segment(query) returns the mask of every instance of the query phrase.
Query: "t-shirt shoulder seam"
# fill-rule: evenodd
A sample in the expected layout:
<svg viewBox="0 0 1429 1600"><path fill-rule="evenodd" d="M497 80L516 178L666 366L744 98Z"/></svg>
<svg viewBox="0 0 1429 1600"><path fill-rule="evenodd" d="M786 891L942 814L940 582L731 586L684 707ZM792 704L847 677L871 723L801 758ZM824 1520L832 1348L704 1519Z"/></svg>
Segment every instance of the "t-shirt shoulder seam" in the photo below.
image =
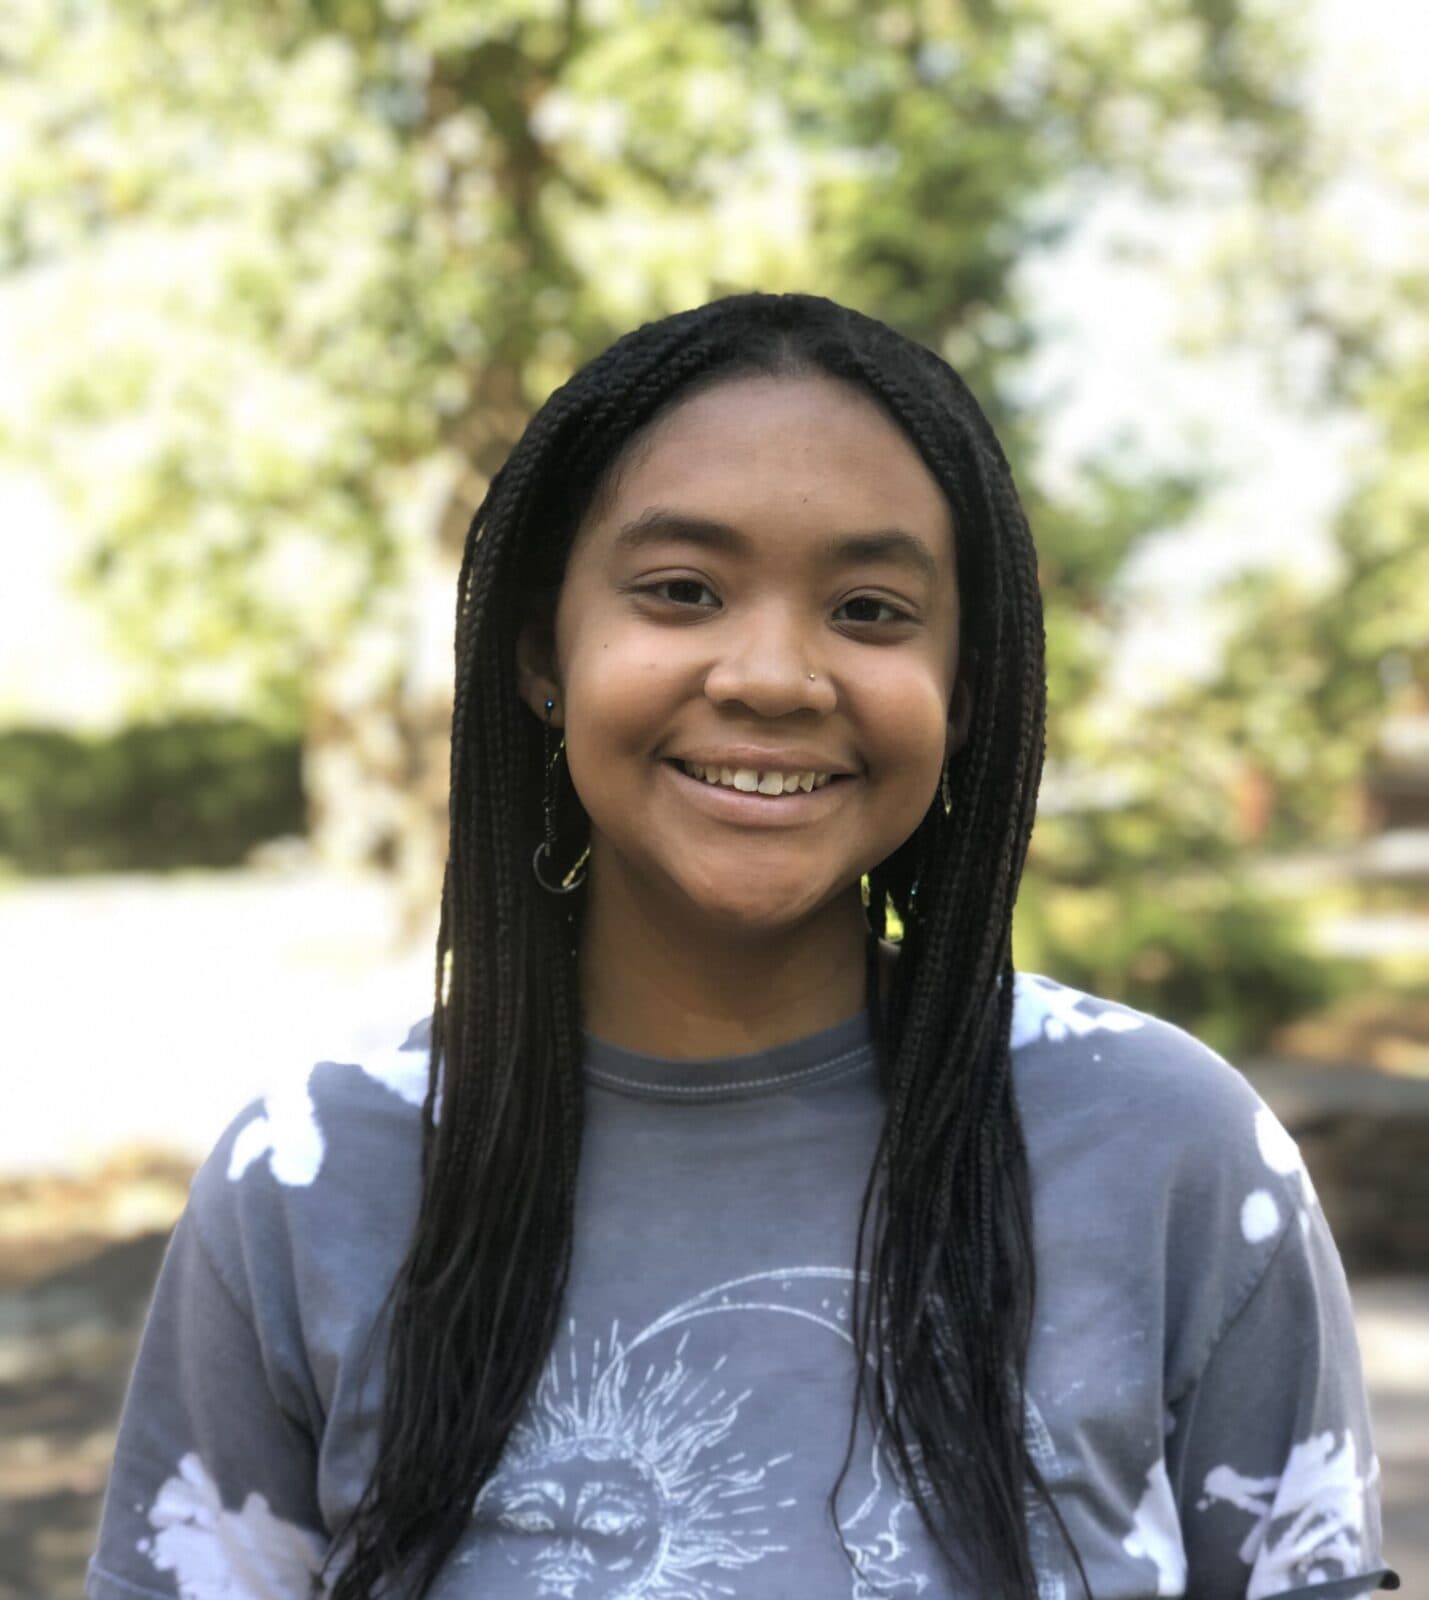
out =
<svg viewBox="0 0 1429 1600"><path fill-rule="evenodd" d="M1293 1215L1286 1223L1269 1254L1253 1275L1208 1343L1204 1357L1197 1363L1192 1374L1174 1393L1167 1396L1167 1406L1175 1406L1194 1390L1204 1377L1220 1347L1235 1325L1246 1312L1268 1279L1281 1254L1287 1249L1289 1239L1298 1232Z"/></svg>
<svg viewBox="0 0 1429 1600"><path fill-rule="evenodd" d="M196 1248L214 1276L224 1294L230 1301L236 1314L248 1325L252 1325L251 1311L245 1307L243 1293L229 1281L219 1253L206 1237L199 1210L191 1206L188 1210L188 1216L193 1228Z"/></svg>

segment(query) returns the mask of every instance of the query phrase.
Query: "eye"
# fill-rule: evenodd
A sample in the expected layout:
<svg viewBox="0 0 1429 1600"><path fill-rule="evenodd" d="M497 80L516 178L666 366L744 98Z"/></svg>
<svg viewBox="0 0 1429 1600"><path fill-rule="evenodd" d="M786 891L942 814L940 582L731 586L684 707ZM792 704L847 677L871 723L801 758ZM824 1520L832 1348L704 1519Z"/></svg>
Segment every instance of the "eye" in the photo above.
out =
<svg viewBox="0 0 1429 1600"><path fill-rule="evenodd" d="M598 1508L582 1520L582 1529L599 1535L618 1536L627 1532L642 1520L636 1513L612 1508Z"/></svg>
<svg viewBox="0 0 1429 1600"><path fill-rule="evenodd" d="M504 1511L499 1518L500 1525L508 1530L529 1534L543 1533L553 1531L555 1524L551 1517L544 1512L534 1509L515 1508Z"/></svg>
<svg viewBox="0 0 1429 1600"><path fill-rule="evenodd" d="M636 587L635 593L679 606L699 606L698 594L703 593L713 596L712 590L701 580L683 577L663 580L653 584ZM683 591L683 593L665 593L661 591Z"/></svg>
<svg viewBox="0 0 1429 1600"><path fill-rule="evenodd" d="M877 596L866 595L854 597L838 608L841 612L851 607L865 607L890 613L888 617L868 616L851 616L850 621L859 624L884 623L913 620L908 612Z"/></svg>

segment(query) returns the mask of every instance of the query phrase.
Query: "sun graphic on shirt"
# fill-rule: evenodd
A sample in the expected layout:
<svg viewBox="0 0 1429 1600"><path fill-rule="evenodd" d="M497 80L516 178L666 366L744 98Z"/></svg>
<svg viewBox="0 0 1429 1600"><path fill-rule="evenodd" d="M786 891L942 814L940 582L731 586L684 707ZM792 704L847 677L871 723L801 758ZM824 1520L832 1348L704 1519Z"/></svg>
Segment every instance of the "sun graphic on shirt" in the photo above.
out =
<svg viewBox="0 0 1429 1600"><path fill-rule="evenodd" d="M733 1592L722 1576L787 1547L772 1540L765 1518L768 1473L791 1458L786 1454L754 1466L743 1453L721 1453L749 1391L734 1395L719 1386L719 1366L694 1376L683 1361L684 1338L665 1367L641 1364L636 1372L614 1332L603 1359L597 1341L587 1377L582 1379L573 1350L567 1368L550 1362L497 1471L478 1496L473 1516L477 1537L459 1560L466 1565L499 1560L529 1577L535 1595L571 1600L719 1600Z"/></svg>

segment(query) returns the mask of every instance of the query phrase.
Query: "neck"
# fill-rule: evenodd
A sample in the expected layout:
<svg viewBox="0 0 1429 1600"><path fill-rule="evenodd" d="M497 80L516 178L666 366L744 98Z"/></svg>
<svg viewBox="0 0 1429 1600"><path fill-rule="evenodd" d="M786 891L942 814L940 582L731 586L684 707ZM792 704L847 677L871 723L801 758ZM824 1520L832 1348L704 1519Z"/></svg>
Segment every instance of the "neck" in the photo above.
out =
<svg viewBox="0 0 1429 1600"><path fill-rule="evenodd" d="M629 904L617 883L607 883L607 894L593 893L584 921L579 962L584 1027L592 1035L618 1047L673 1060L741 1054L767 1049L828 1028L857 1015L867 1001L867 930L857 889L794 926L756 933L713 929L665 907Z"/></svg>

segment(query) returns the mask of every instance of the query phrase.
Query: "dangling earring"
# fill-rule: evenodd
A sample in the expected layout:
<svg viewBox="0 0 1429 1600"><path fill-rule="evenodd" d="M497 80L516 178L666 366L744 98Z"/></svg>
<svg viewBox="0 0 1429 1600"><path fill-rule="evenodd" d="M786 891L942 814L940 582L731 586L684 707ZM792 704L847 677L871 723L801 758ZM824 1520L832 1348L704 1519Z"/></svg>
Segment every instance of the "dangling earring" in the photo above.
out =
<svg viewBox="0 0 1429 1600"><path fill-rule="evenodd" d="M910 887L907 910L907 916L903 919L907 924L919 919L920 909L917 904L917 898L920 879L915 877Z"/></svg>
<svg viewBox="0 0 1429 1600"><path fill-rule="evenodd" d="M553 859L555 840L555 769L564 746L564 735L553 753L550 717L555 702L547 698L545 702L545 715L543 732L544 808L544 840L536 847L532 861L533 872L540 886L549 893L565 895L572 892L585 881L584 864L589 854L589 845L564 879L555 884L548 882L542 873L543 857L547 864Z"/></svg>
<svg viewBox="0 0 1429 1600"><path fill-rule="evenodd" d="M939 800L945 817L951 814L952 806L950 778L951 752L945 754L939 785ZM917 900L921 876L921 866L915 875L909 891L908 906L909 921L915 919L920 911Z"/></svg>

